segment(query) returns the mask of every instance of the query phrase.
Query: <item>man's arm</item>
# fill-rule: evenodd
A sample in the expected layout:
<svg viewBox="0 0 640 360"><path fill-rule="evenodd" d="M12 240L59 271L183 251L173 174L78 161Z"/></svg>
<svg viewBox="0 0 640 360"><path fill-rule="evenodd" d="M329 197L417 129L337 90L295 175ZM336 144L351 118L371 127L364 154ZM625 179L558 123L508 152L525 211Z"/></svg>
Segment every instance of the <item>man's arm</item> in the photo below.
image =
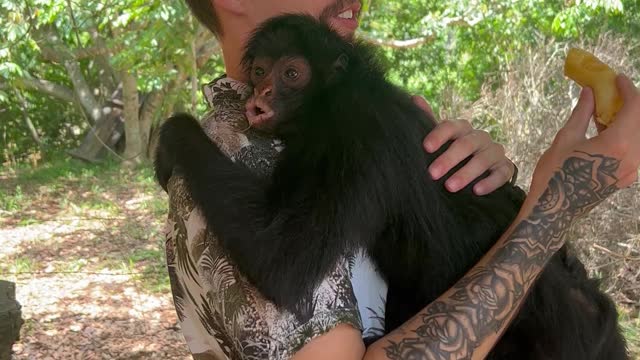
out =
<svg viewBox="0 0 640 360"><path fill-rule="evenodd" d="M449 358L482 359L491 351L523 303L529 290L555 252L563 246L565 233L576 219L589 211L612 193L637 181L640 156L640 93L627 78L620 76L617 83L626 103L613 125L594 138L586 140L586 133L594 108L593 96L590 90L586 89L565 127L559 131L553 144L538 163L528 197L514 223L481 261L449 290L398 329L370 346L362 358L358 355L349 356L350 351L359 349L361 342L347 342L349 337L338 338L333 331L324 336L333 341L331 345L344 350L342 359L428 359ZM310 360L323 358L327 343L320 345L321 337L307 345L295 360ZM340 328L348 335L356 329Z"/></svg>
<svg viewBox="0 0 640 360"><path fill-rule="evenodd" d="M617 171L621 162L611 157L575 152L553 176L545 191L533 207L525 203L523 209L512 226L486 256L466 275L442 296L405 324L375 344L370 351L374 358L405 359L408 354L421 354L423 359L456 358L482 359L486 357L524 302L530 289L552 256L563 246L565 235L572 223L618 189Z"/></svg>

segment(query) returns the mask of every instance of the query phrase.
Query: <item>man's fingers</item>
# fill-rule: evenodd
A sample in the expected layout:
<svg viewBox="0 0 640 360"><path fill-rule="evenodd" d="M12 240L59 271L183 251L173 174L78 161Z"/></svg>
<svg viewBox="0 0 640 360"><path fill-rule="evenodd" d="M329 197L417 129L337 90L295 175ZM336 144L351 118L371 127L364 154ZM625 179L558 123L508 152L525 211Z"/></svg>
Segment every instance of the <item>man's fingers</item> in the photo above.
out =
<svg viewBox="0 0 640 360"><path fill-rule="evenodd" d="M486 178L480 181L474 186L473 190L476 195L486 195L494 191L503 185L510 180L513 175L514 170L514 166L510 161L505 161L505 162L491 171L490 175Z"/></svg>
<svg viewBox="0 0 640 360"><path fill-rule="evenodd" d="M425 150L431 153L436 151L449 140L453 140L461 137L473 131L473 129L468 121L461 120L459 121L444 121L440 123L428 134L423 143Z"/></svg>
<svg viewBox="0 0 640 360"><path fill-rule="evenodd" d="M624 75L619 75L616 79L616 83L624 102L626 103L632 101L633 101L634 97L638 96L638 90L630 79Z"/></svg>
<svg viewBox="0 0 640 360"><path fill-rule="evenodd" d="M497 168L496 164L496 160L500 159L500 164L506 163L504 153L504 149L501 145L495 144L475 154L471 160L464 166L448 179L445 185L448 190L452 192L456 192L465 187L470 183L482 175L487 170ZM501 173L507 177L503 179L500 177L503 181L501 185L507 182L512 174L507 174L505 172ZM511 169L506 169L510 172L511 172Z"/></svg>
<svg viewBox="0 0 640 360"><path fill-rule="evenodd" d="M435 117L432 109L429 103L423 97L419 96L413 96L412 98L415 104L419 107L425 112L429 114L431 117Z"/></svg>
<svg viewBox="0 0 640 360"><path fill-rule="evenodd" d="M626 76L620 75L616 79L619 90L624 102L622 109L617 113L615 121L610 126L607 132L611 134L611 139L617 143L626 143L630 144L637 143L640 135L640 92Z"/></svg>
<svg viewBox="0 0 640 360"><path fill-rule="evenodd" d="M487 133L480 131L472 131L472 132L455 140L448 149L433 162L429 168L429 171L432 177L437 180L468 157L483 150L492 144L490 137Z"/></svg>
<svg viewBox="0 0 640 360"><path fill-rule="evenodd" d="M585 137L590 121L595 109L595 102L593 92L590 88L583 88L578 102L567 122L564 128L577 136Z"/></svg>

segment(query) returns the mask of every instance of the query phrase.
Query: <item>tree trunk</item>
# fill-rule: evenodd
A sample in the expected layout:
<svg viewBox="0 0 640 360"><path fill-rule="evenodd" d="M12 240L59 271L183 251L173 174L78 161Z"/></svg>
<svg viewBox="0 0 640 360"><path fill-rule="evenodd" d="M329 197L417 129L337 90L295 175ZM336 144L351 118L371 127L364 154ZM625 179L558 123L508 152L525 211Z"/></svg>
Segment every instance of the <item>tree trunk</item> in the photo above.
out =
<svg viewBox="0 0 640 360"><path fill-rule="evenodd" d="M7 281L0 280L0 360L11 360L12 345L19 339L21 325L24 323L21 316L21 305L15 300L15 284Z"/></svg>
<svg viewBox="0 0 640 360"><path fill-rule="evenodd" d="M140 123L141 139L146 158L150 158L150 140L152 127L157 116L158 110L161 106L165 97L166 91L163 89L154 91L147 97L142 105L142 108L140 118Z"/></svg>
<svg viewBox="0 0 640 360"><path fill-rule="evenodd" d="M197 74L198 72L197 61L197 57L195 45L195 40L191 42L192 57L191 66L191 110L194 114L197 109L198 92L199 92L198 82L198 78Z"/></svg>
<svg viewBox="0 0 640 360"><path fill-rule="evenodd" d="M196 34L190 41L190 48L191 52L190 57L191 67L190 71L191 81L191 112L195 113L197 105L198 93L198 73L197 54L197 29L193 30ZM189 20L190 28L194 29L194 20L195 20L193 16L189 16ZM198 23L196 20L195 22L197 25Z"/></svg>
<svg viewBox="0 0 640 360"><path fill-rule="evenodd" d="M85 79L78 62L74 60L68 60L63 63L74 86L74 90L79 101L85 111L89 115L92 125L102 119L102 110L100 106L93 95L92 91Z"/></svg>
<svg viewBox="0 0 640 360"><path fill-rule="evenodd" d="M187 77L187 73L180 69L176 77L167 87L166 93L167 93L166 97L167 99L164 106L164 111L162 115L162 120L166 119L175 111L176 105L178 99L177 97L176 90L186 81Z"/></svg>
<svg viewBox="0 0 640 360"><path fill-rule="evenodd" d="M106 87L107 91L114 91L118 84L118 80L114 70L113 69L110 64L110 55L106 43L100 35L98 28L92 27L89 31L91 37L97 48L102 50L99 55L96 55L94 60L99 68L99 72L100 84L105 87Z"/></svg>
<svg viewBox="0 0 640 360"><path fill-rule="evenodd" d="M124 125L122 117L122 102L118 99L122 94L119 89L112 95L112 99L104 105L104 110L105 114L87 133L79 148L68 153L72 156L90 162L98 162L106 154L114 149L116 145L124 134Z"/></svg>
<svg viewBox="0 0 640 360"><path fill-rule="evenodd" d="M143 150L139 117L139 101L136 80L135 76L131 73L127 71L123 71L121 76L123 83L123 93L124 111L126 144L123 157L128 161L136 163L140 161Z"/></svg>
<svg viewBox="0 0 640 360"><path fill-rule="evenodd" d="M20 108L23 115L23 118L27 127L32 138L41 149L43 144L33 123L29 115L27 102L24 97L20 91L16 91L16 95L20 103Z"/></svg>

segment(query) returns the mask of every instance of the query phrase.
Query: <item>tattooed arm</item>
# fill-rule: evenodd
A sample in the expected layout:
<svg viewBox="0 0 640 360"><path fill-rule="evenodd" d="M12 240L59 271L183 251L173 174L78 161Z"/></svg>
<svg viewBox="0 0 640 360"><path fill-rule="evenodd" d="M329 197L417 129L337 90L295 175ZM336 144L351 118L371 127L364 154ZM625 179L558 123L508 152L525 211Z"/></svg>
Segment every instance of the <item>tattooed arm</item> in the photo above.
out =
<svg viewBox="0 0 640 360"><path fill-rule="evenodd" d="M342 325L313 340L294 356L295 360L338 359L482 359L490 352L521 306L531 286L551 257L564 243L564 235L572 223L618 189L627 187L637 180L640 156L640 93L626 77L619 77L618 82L625 103L614 124L594 138L587 140L585 135L594 107L591 91L584 91L580 101L566 125L558 134L551 147L540 160L536 169L527 199L513 224L482 260L452 288L395 331L374 343L365 351L359 331L347 325Z"/></svg>
<svg viewBox="0 0 640 360"><path fill-rule="evenodd" d="M387 359L455 359L484 358L495 344L524 301L529 290L551 257L564 243L563 238L571 223L616 190L618 181L616 174L621 161L606 156L575 152L564 164L561 169L554 174L542 196L526 218L519 216L515 224L490 252L470 272L445 294L404 325L385 338L378 346L383 346Z"/></svg>
<svg viewBox="0 0 640 360"><path fill-rule="evenodd" d="M571 224L617 190L636 182L640 160L640 99L640 95L628 79L620 76L618 85L625 100L625 106L612 126L594 138L587 140L585 135L594 106L590 90L584 91L578 106L565 126L559 133L552 146L541 159L535 173L529 196L513 224L485 257L452 288L397 330L372 345L365 355L365 359L482 359L490 352L523 303L529 290L551 257L564 243L564 236Z"/></svg>

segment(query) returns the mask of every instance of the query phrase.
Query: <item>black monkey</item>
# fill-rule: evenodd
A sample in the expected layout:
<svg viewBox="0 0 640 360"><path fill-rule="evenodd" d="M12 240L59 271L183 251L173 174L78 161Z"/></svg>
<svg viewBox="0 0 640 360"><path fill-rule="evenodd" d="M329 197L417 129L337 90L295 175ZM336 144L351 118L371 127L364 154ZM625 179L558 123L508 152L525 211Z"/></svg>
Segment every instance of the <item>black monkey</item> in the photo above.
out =
<svg viewBox="0 0 640 360"><path fill-rule="evenodd" d="M182 174L196 204L238 268L264 295L278 305L296 313L300 300L307 297L344 253L365 249L389 285L385 319L387 332L396 328L452 286L487 252L514 219L524 198L524 192L508 184L488 196L473 196L472 185L455 195L444 190L443 181L431 181L425 168L441 153L427 154L421 149L422 140L436 123L417 107L407 93L389 83L372 47L356 42L351 44L312 17L287 15L267 21L249 41L244 60L256 93L248 104L248 117L253 126L271 131L283 140L286 145L270 178L261 177L228 159L206 135L196 120L188 115L175 115L162 126L155 161L156 175L164 189L173 171ZM555 255L532 290L521 311L488 358L499 359L627 359L625 344L617 326L617 312L612 302L586 274L581 263L564 248Z"/></svg>

